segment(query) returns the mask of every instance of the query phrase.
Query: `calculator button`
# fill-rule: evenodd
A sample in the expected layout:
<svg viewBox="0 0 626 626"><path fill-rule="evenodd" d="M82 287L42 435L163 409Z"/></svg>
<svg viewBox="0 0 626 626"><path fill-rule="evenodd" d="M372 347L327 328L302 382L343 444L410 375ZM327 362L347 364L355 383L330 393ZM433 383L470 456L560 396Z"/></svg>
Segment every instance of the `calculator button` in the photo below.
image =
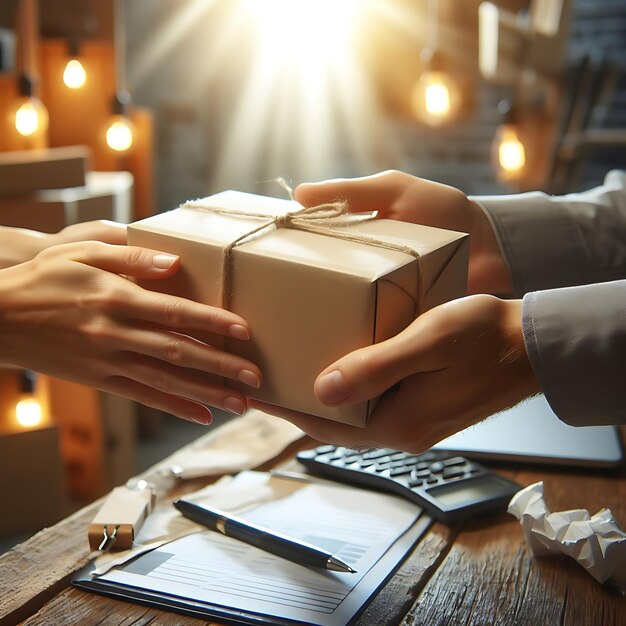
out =
<svg viewBox="0 0 626 626"><path fill-rule="evenodd" d="M460 457L454 457L452 458L446 459L442 461L443 465L447 467L457 466L464 465L466 464L466 460L464 458Z"/></svg>
<svg viewBox="0 0 626 626"><path fill-rule="evenodd" d="M314 452L318 454L324 454L335 451L336 450L336 446L332 445L325 445L319 447L312 451L310 452Z"/></svg>
<svg viewBox="0 0 626 626"><path fill-rule="evenodd" d="M377 463L374 468L376 472L380 472L389 469L391 466L391 462L386 462L382 463Z"/></svg>
<svg viewBox="0 0 626 626"><path fill-rule="evenodd" d="M414 488L423 485L424 480L420 479L414 478L416 479L411 479L408 483L409 487Z"/></svg>
<svg viewBox="0 0 626 626"><path fill-rule="evenodd" d="M443 478L446 479L454 478L465 475L465 471L463 468L455 467L444 468L443 474Z"/></svg>
<svg viewBox="0 0 626 626"><path fill-rule="evenodd" d="M423 470L428 469L429 465L429 463L425 462L419 462L415 465L415 469L418 470Z"/></svg>
<svg viewBox="0 0 626 626"><path fill-rule="evenodd" d="M359 467L364 468L366 468L374 465L378 462L377 461L373 459L367 460L363 460L363 459L359 461Z"/></svg>
<svg viewBox="0 0 626 626"><path fill-rule="evenodd" d="M433 476L430 477L425 481L429 484L433 484L437 482L438 482L438 478Z"/></svg>
<svg viewBox="0 0 626 626"><path fill-rule="evenodd" d="M411 473L413 467L409 466L402 466L404 467L393 468L390 472L390 476L394 477L403 475Z"/></svg>
<svg viewBox="0 0 626 626"><path fill-rule="evenodd" d="M416 472L415 468L412 473L412 477L420 479L424 479L430 476L431 474L429 470L428 469L422 470L417 470Z"/></svg>
<svg viewBox="0 0 626 626"><path fill-rule="evenodd" d="M390 458L395 461L402 460L406 459L407 455L405 452L400 452L390 455Z"/></svg>
<svg viewBox="0 0 626 626"><path fill-rule="evenodd" d="M384 457L388 457L389 455L397 452L398 451L386 448L376 450L363 454L363 458L368 460L371 459L378 459Z"/></svg>
<svg viewBox="0 0 626 626"><path fill-rule="evenodd" d="M440 473L444 470L444 466L442 462L438 461L433 463L429 466L429 468L430 472L436 474L436 473Z"/></svg>
<svg viewBox="0 0 626 626"><path fill-rule="evenodd" d="M356 462L360 460L360 456L358 455L352 455L344 457L344 463L347 464L351 464Z"/></svg>

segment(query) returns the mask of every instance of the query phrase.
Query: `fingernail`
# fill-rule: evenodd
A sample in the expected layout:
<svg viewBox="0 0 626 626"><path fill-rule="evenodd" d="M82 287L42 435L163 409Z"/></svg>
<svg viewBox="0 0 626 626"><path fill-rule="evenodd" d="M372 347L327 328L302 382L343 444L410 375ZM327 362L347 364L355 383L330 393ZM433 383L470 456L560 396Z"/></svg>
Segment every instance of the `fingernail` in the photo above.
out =
<svg viewBox="0 0 626 626"><path fill-rule="evenodd" d="M196 415L191 418L195 423L202 425L209 425L212 421L212 414L209 409L205 407L203 410L199 410Z"/></svg>
<svg viewBox="0 0 626 626"><path fill-rule="evenodd" d="M259 376L255 373L249 370L243 369L238 374L238 379L243 383L254 388L259 389L261 382Z"/></svg>
<svg viewBox="0 0 626 626"><path fill-rule="evenodd" d="M351 392L342 374L338 369L319 378L315 384L315 393L320 401L328 405L334 405L346 400L350 397Z"/></svg>
<svg viewBox="0 0 626 626"><path fill-rule="evenodd" d="M178 257L174 255L166 254L158 254L153 257L153 264L156 268L163 269L167 269L171 268L173 264L177 261Z"/></svg>
<svg viewBox="0 0 626 626"><path fill-rule="evenodd" d="M248 330L243 326L239 324L234 324L228 327L229 333L232 337L243 340L248 340L250 337Z"/></svg>
<svg viewBox="0 0 626 626"><path fill-rule="evenodd" d="M237 415L241 415L246 411L246 407L243 401L236 397L228 397L224 402L223 407L230 412Z"/></svg>

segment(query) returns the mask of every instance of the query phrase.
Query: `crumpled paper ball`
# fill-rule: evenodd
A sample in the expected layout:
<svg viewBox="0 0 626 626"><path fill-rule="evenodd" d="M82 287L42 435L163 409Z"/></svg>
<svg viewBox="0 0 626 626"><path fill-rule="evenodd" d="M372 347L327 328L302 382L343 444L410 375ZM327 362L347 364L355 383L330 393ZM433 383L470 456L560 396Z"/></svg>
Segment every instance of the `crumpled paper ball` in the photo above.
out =
<svg viewBox="0 0 626 626"><path fill-rule="evenodd" d="M591 516L587 510L581 509L551 513L544 500L544 489L543 482L538 482L523 489L513 496L508 507L508 512L516 517L520 522L528 545L535 556L540 557L555 554L564 554L573 558L601 583L609 582L618 588L622 593L626 593L626 534L615 519L609 509L602 509Z"/></svg>

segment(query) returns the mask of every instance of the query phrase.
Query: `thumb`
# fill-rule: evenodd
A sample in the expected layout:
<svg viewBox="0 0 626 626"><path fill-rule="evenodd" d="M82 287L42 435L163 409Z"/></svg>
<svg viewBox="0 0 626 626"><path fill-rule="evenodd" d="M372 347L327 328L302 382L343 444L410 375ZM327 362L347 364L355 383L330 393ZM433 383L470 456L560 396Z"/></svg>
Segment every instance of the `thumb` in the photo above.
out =
<svg viewBox="0 0 626 626"><path fill-rule="evenodd" d="M80 262L113 273L127 275L139 279L164 278L176 273L180 265L180 258L176 255L157 251L136 246L113 245L96 242L90 242L81 245L80 252L74 259Z"/></svg>
<svg viewBox="0 0 626 626"><path fill-rule="evenodd" d="M351 179L336 179L315 183L305 183L298 186L294 194L295 199L304 206L312 206L338 200L346 200L351 211L363 211L378 210L385 212L404 191L408 182L413 179L410 175L396 171L389 171L370 176Z"/></svg>
<svg viewBox="0 0 626 626"><path fill-rule="evenodd" d="M314 391L318 399L324 404L332 406L365 401L378 396L412 374L432 370L431 359L431 342L421 328L418 317L405 331L386 341L357 350L343 357L324 370L315 381Z"/></svg>

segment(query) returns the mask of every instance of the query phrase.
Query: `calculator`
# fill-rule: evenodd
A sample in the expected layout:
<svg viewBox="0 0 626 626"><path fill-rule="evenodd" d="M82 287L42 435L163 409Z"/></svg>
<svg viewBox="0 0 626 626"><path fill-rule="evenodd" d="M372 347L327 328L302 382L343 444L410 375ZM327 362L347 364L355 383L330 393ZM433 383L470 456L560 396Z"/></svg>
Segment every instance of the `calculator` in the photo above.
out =
<svg viewBox="0 0 626 626"><path fill-rule="evenodd" d="M360 451L332 445L323 445L316 448L299 452L296 457L310 473L334 480L398 494L421 506L436 519L446 524L456 524L477 516L504 511L513 495L522 488L520 485L464 457L447 455L443 452L428 451L418 455L387 448L365 451Z"/></svg>

